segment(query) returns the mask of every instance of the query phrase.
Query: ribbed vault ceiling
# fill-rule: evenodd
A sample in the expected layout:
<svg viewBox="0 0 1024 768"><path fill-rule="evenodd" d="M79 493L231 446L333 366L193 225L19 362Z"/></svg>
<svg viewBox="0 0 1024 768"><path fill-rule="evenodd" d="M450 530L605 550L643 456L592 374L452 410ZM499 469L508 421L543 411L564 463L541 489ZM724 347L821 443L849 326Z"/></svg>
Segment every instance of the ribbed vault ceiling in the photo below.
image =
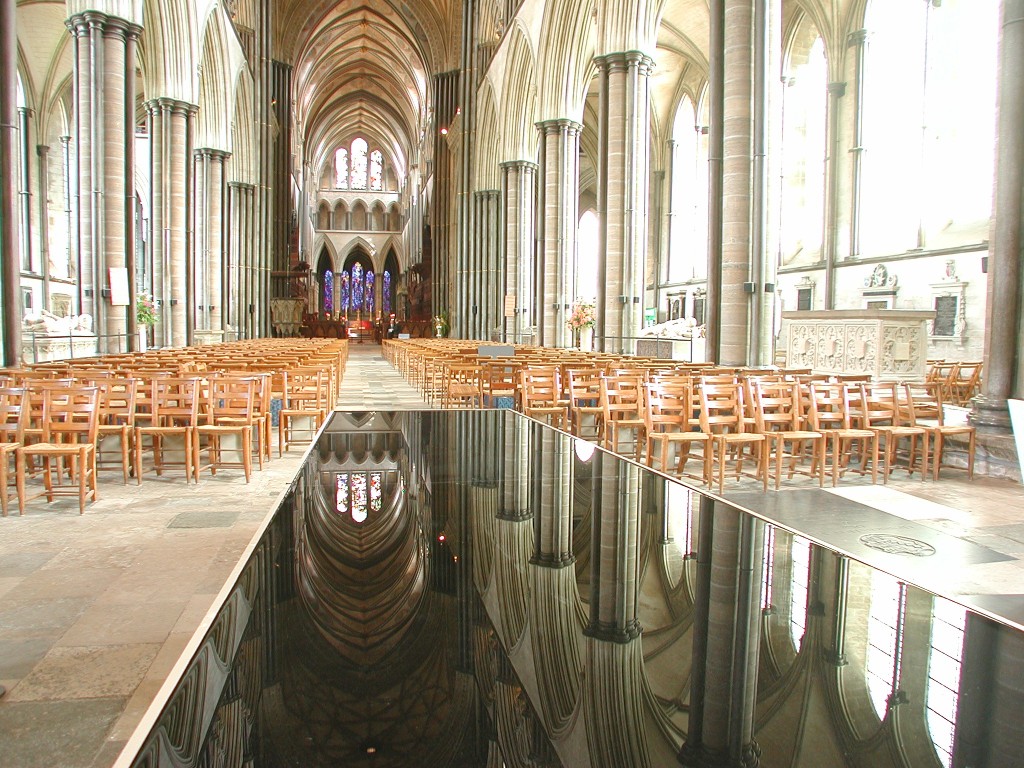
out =
<svg viewBox="0 0 1024 768"><path fill-rule="evenodd" d="M278 4L276 44L278 55L293 65L293 89L295 116L306 160L316 173L330 160L334 149L359 134L384 151L400 181L416 161L416 154L430 109L430 76L455 65L454 43L457 39L457 12L451 0L418 0L414 2L371 0L290 0Z"/></svg>

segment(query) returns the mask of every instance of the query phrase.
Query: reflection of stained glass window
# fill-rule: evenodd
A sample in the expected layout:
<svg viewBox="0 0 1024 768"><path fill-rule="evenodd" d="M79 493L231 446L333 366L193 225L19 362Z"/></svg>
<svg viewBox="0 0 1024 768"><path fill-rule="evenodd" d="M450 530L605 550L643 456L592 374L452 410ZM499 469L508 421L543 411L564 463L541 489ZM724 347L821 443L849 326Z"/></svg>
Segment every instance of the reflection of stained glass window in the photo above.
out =
<svg viewBox="0 0 1024 768"><path fill-rule="evenodd" d="M324 273L324 285L323 308L326 313L333 314L334 310L334 273L329 270Z"/></svg>
<svg viewBox="0 0 1024 768"><path fill-rule="evenodd" d="M375 150L370 154L369 177L370 190L381 191L383 188L383 182L382 178L383 172L383 158L382 154L379 150Z"/></svg>
<svg viewBox="0 0 1024 768"><path fill-rule="evenodd" d="M351 303L352 309L357 311L362 309L363 303L363 269L361 265L357 264L352 267L351 274Z"/></svg>
<svg viewBox="0 0 1024 768"><path fill-rule="evenodd" d="M336 508L339 513L347 513L349 501L349 477L347 473L340 473L336 475Z"/></svg>
<svg viewBox="0 0 1024 768"><path fill-rule="evenodd" d="M347 313L350 308L350 283L348 273L342 273L341 278L341 310Z"/></svg>
<svg viewBox="0 0 1024 768"><path fill-rule="evenodd" d="M366 311L372 314L375 307L375 294L374 290L375 284L375 274L371 271L366 273L365 282L365 296L364 303Z"/></svg>
<svg viewBox="0 0 1024 768"><path fill-rule="evenodd" d="M378 472L370 474L370 510L374 512L379 512L382 507L382 474Z"/></svg>
<svg viewBox="0 0 1024 768"><path fill-rule="evenodd" d="M386 270L383 275L382 296L383 313L386 315L390 315L392 311L391 292L391 276L390 272Z"/></svg>
<svg viewBox="0 0 1024 768"><path fill-rule="evenodd" d="M353 520L358 523L364 522L367 518L367 477L365 473L358 473L351 476L351 515Z"/></svg>
<svg viewBox="0 0 1024 768"><path fill-rule="evenodd" d="M335 187L338 189L348 189L349 185L348 158L348 149L341 148L336 151L335 160Z"/></svg>
<svg viewBox="0 0 1024 768"><path fill-rule="evenodd" d="M351 145L351 188L356 189L367 189L367 152L368 146L366 141L361 138L356 138Z"/></svg>

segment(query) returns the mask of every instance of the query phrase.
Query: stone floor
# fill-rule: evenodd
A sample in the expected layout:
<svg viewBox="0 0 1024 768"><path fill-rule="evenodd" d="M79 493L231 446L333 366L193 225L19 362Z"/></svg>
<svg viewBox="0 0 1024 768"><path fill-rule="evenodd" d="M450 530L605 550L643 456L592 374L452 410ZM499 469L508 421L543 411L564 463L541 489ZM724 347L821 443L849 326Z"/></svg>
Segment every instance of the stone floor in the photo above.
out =
<svg viewBox="0 0 1024 768"><path fill-rule="evenodd" d="M246 485L240 471L224 471L188 486L178 473L159 478L147 474L141 485L122 485L118 470L101 473L100 499L79 516L76 502L31 502L24 516L0 520L0 678L8 693L0 700L0 765L18 767L105 768L113 764L194 638L231 575L300 465L305 449L296 446L282 458L275 458ZM959 471L937 483L895 479L887 487L850 483L837 491L859 502L963 538L1009 556L1008 560L976 567L967 576L982 592L1016 594L1024 592L1024 494L1020 485L1004 480L978 479L969 484ZM424 409L422 398L380 357L379 346L353 345L338 404L339 410Z"/></svg>

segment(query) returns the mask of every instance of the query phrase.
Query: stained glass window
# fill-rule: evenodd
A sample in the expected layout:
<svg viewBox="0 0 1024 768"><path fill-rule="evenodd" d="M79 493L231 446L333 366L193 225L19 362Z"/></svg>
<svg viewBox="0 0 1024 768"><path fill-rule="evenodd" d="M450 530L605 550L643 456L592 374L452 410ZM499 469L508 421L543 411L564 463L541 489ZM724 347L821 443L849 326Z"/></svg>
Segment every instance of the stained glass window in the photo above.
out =
<svg viewBox="0 0 1024 768"><path fill-rule="evenodd" d="M323 287L324 291L323 302L323 308L326 313L334 314L334 272L329 270L324 273Z"/></svg>
<svg viewBox="0 0 1024 768"><path fill-rule="evenodd" d="M368 146L366 141L361 138L356 138L351 145L351 189L367 189L367 154Z"/></svg>
<svg viewBox="0 0 1024 768"><path fill-rule="evenodd" d="M382 474L378 472L370 474L370 510L374 512L379 512L382 507Z"/></svg>
<svg viewBox="0 0 1024 768"><path fill-rule="evenodd" d="M371 271L366 273L365 280L365 290L364 305L367 312L372 314L375 308L375 274Z"/></svg>
<svg viewBox="0 0 1024 768"><path fill-rule="evenodd" d="M347 313L351 306L350 291L350 284L349 275L346 273L342 273L341 278L341 310Z"/></svg>
<svg viewBox="0 0 1024 768"><path fill-rule="evenodd" d="M359 523L364 522L367 518L368 514L367 495L367 477L365 473L357 473L352 475L351 480L351 515L354 522Z"/></svg>
<svg viewBox="0 0 1024 768"><path fill-rule="evenodd" d="M340 473L336 475L336 510L340 513L348 513L349 499L349 477L347 473Z"/></svg>
<svg viewBox="0 0 1024 768"><path fill-rule="evenodd" d="M386 269L383 275L382 297L383 313L386 315L390 315L392 311L391 290L391 274Z"/></svg>
<svg viewBox="0 0 1024 768"><path fill-rule="evenodd" d="M370 189L376 191L381 191L383 188L383 155L378 149L370 153L369 178Z"/></svg>
<svg viewBox="0 0 1024 768"><path fill-rule="evenodd" d="M340 148L336 151L335 158L335 186L339 189L349 189L348 153L348 149Z"/></svg>
<svg viewBox="0 0 1024 768"><path fill-rule="evenodd" d="M361 265L357 264L352 267L351 274L351 308L356 311L363 309L363 269Z"/></svg>

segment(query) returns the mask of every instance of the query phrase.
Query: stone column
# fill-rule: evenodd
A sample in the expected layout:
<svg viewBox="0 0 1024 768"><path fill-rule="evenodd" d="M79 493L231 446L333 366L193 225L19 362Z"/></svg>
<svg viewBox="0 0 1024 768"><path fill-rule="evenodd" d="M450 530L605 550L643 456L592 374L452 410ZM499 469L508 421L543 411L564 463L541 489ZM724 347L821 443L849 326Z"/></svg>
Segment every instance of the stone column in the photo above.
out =
<svg viewBox="0 0 1024 768"><path fill-rule="evenodd" d="M159 302L164 345L177 347L189 345L191 321L188 316L192 293L189 278L191 259L189 251L189 222L191 217L190 170L192 119L197 107L171 98L159 98L147 103L151 130L152 169L151 236L154 264L159 262L160 284L154 284L154 292Z"/></svg>
<svg viewBox="0 0 1024 768"><path fill-rule="evenodd" d="M197 298L201 305L196 307L197 327L211 331L222 331L224 313L222 300L224 271L225 186L225 165L229 154L221 150L204 148L196 151L196 202L195 253L193 260L196 265L196 286Z"/></svg>
<svg viewBox="0 0 1024 768"><path fill-rule="evenodd" d="M128 335L130 305L110 305L110 270L126 270L129 276L134 272L133 223L129 217L134 186L132 174L134 151L134 94L127 91L135 65L134 47L142 28L126 20L92 11L72 16L67 22L75 46L74 90L76 98L77 155L79 163L79 233L83 311L93 316L101 353L126 349L123 339Z"/></svg>
<svg viewBox="0 0 1024 768"><path fill-rule="evenodd" d="M855 49L855 89L853 146L850 151L852 176L851 181L852 194L850 224L850 256L857 256L860 252L860 229L861 203L860 192L862 179L863 157L863 112L866 50L867 46L867 30L861 29L850 34L847 45Z"/></svg>
<svg viewBox="0 0 1024 768"><path fill-rule="evenodd" d="M539 338L534 342L546 346L566 346L568 339L567 321L575 256L578 220L579 166L578 154L581 125L569 119L553 119L539 123L541 163L539 173L540 182L538 207L540 219L538 228L541 240L535 279L539 282L534 291Z"/></svg>
<svg viewBox="0 0 1024 768"><path fill-rule="evenodd" d="M573 449L570 437L554 430L541 429L534 431L534 449L530 461L533 466L539 467L540 482L534 485L535 500L531 507L539 512L538 523L535 527L535 547L531 563L547 567L560 568L566 567L575 562L572 546L571 464Z"/></svg>
<svg viewBox="0 0 1024 768"><path fill-rule="evenodd" d="M1020 65L1024 50L1024 0L1004 0L1002 7L997 126L997 154L995 172L995 188L988 265L988 286L982 393L974 402L970 421L980 428L1003 432L1010 432L1006 399L1024 397L1024 355L1020 355L1020 340L1024 325L1022 321L1021 248L1024 243L1020 214L1024 200L1024 135L1020 129L1024 121L1024 73Z"/></svg>
<svg viewBox="0 0 1024 768"><path fill-rule="evenodd" d="M49 146L40 144L36 146L38 175L38 209L39 221L38 225L40 249L40 271L43 279L42 284L42 307L50 311L50 264L49 241L49 214L47 202L49 179Z"/></svg>
<svg viewBox="0 0 1024 768"><path fill-rule="evenodd" d="M511 161L502 164L505 219L504 249L505 253L505 296L515 297L514 318L504 318L505 342L520 343L528 340L524 338L532 323L532 279L535 251L535 218L537 165L527 161Z"/></svg>
<svg viewBox="0 0 1024 768"><path fill-rule="evenodd" d="M32 257L31 174L30 161L31 127L32 110L20 106L18 110L20 146L18 153L20 159L19 166L19 201L18 206L21 225L19 229L20 245L19 250L21 254L23 272L36 272L36 266Z"/></svg>
<svg viewBox="0 0 1024 768"><path fill-rule="evenodd" d="M635 351L635 342L625 338L636 336L642 325L645 256L647 249L647 206L650 153L649 148L649 78L654 62L639 51L610 54L596 58L599 81L599 145L598 200L602 230L599 270L604 276L598 287L596 335L605 351L630 352Z"/></svg>
<svg viewBox="0 0 1024 768"><path fill-rule="evenodd" d="M640 528L639 505L640 469L635 465L600 453L594 455L595 495L592 566L592 594L590 604L590 622L585 632L588 636L607 641L626 643L639 637L641 630L638 618L638 545Z"/></svg>
<svg viewBox="0 0 1024 768"><path fill-rule="evenodd" d="M501 236L500 214L500 192L496 190L483 190L472 193L472 200L474 225L470 235L469 245L468 296L467 338L489 340L491 332L498 323L501 309L502 288L504 275L498 275L498 253Z"/></svg>
<svg viewBox="0 0 1024 768"><path fill-rule="evenodd" d="M833 82L828 84L828 106L826 152L826 182L824 248L825 272L824 299L824 309L830 310L835 308L835 290L836 264L838 260L838 229L840 146L840 127L839 122L840 102L846 91L846 82Z"/></svg>
<svg viewBox="0 0 1024 768"><path fill-rule="evenodd" d="M0 0L0 277L3 311L3 366L19 365L21 361L20 257L17 244L16 133L17 97L17 63L16 0Z"/></svg>

